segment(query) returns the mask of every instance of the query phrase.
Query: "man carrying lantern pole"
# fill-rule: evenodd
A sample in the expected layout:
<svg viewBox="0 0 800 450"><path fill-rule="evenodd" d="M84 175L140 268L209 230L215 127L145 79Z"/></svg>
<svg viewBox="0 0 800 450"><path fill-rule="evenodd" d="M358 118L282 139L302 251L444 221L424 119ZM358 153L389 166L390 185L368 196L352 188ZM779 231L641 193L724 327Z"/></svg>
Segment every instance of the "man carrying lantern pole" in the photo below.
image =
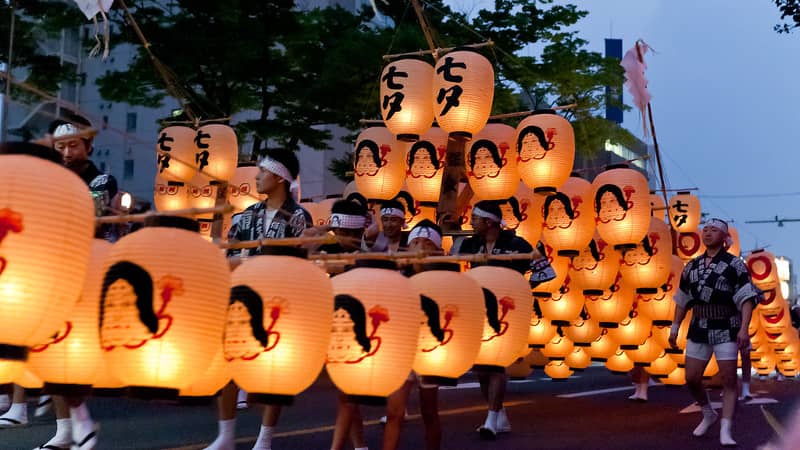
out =
<svg viewBox="0 0 800 450"><path fill-rule="evenodd" d="M297 203L293 197L291 191L299 172L299 163L295 153L289 150L269 150L259 164L259 172L256 176L256 188L257 192L268 196L266 201L253 204L241 213L234 216L228 236L230 242L297 237L312 223L311 215ZM235 446L235 429L238 388L232 381L223 390L218 400L219 428L218 438L206 449L213 450L233 450ZM281 405L267 405L264 411L261 428L253 450L267 450L271 448L272 437L281 412ZM232 269L244 258L262 253L261 247L251 249L233 250L228 253Z"/></svg>
<svg viewBox="0 0 800 450"><path fill-rule="evenodd" d="M702 383L702 375L713 353L716 357L723 384L723 404L720 431L720 444L725 447L738 445L732 436L732 421L737 399L737 357L740 349L745 348L750 344L748 328L758 291L752 282L745 263L726 251L731 242L727 222L716 218L708 221L702 231L702 238L706 248L706 253L688 262L681 276L679 288L675 296L676 310L668 342L673 348L677 346L678 331L688 309L692 309L692 319L689 329L686 350L686 382L692 396L702 409L703 419L693 432L693 436L703 436L719 417L712 407Z"/></svg>

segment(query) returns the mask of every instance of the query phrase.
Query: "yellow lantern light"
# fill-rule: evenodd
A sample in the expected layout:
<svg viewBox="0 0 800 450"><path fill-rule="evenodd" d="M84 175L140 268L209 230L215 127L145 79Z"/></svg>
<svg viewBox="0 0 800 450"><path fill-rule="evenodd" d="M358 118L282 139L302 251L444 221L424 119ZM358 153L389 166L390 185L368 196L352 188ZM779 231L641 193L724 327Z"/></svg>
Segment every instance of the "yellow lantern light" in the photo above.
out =
<svg viewBox="0 0 800 450"><path fill-rule="evenodd" d="M638 171L628 168L627 164L611 165L596 177L592 183L597 231L604 240L618 250L635 247L646 235L650 224L651 212L647 179Z"/></svg>
<svg viewBox="0 0 800 450"><path fill-rule="evenodd" d="M560 256L569 256L573 257L579 255L581 250L588 246L595 231L595 225L591 199L591 183L573 174L554 194L547 197L544 201L543 208L543 224L542 235L544 240L557 249Z"/></svg>
<svg viewBox="0 0 800 450"><path fill-rule="evenodd" d="M773 334L777 335L782 333L787 330L794 330L791 323L790 313L788 312L788 308L781 308L777 314L766 316L762 314L759 316L762 327L768 335Z"/></svg>
<svg viewBox="0 0 800 450"><path fill-rule="evenodd" d="M630 315L620 322L618 327L609 329L609 333L620 346L621 350L634 350L644 343L650 335L650 330L652 326L652 321L643 315L640 315L635 309L631 311Z"/></svg>
<svg viewBox="0 0 800 450"><path fill-rule="evenodd" d="M675 230L679 232L688 232L697 231L701 217L701 207L699 198L695 196L688 191L679 191L669 199L669 210L668 214L670 223Z"/></svg>
<svg viewBox="0 0 800 450"><path fill-rule="evenodd" d="M667 325L658 325L654 324L651 330L652 337L658 345L665 349L669 349L670 347L668 340L671 331L671 327Z"/></svg>
<svg viewBox="0 0 800 450"><path fill-rule="evenodd" d="M671 255L671 262L669 276L665 284L660 288L656 294L637 294L636 300L638 304L639 312L651 318L655 326L669 326L672 322L676 305L672 297L677 289L684 265L682 260L675 255Z"/></svg>
<svg viewBox="0 0 800 450"><path fill-rule="evenodd" d="M686 384L685 375L685 369L681 366L677 367L665 377L658 378L662 384L668 385L681 386Z"/></svg>
<svg viewBox="0 0 800 450"><path fill-rule="evenodd" d="M677 233L677 237L675 240L675 252L681 259L686 262L699 256L705 252L706 248L702 241L701 235L697 232L687 232L685 233Z"/></svg>
<svg viewBox="0 0 800 450"><path fill-rule="evenodd" d="M779 283L778 270L775 261L774 253L761 249L752 251L745 259L753 284L758 288L764 291L779 288Z"/></svg>
<svg viewBox="0 0 800 450"><path fill-rule="evenodd" d="M650 229L644 239L633 248L624 250L620 268L620 272L624 279L635 287L638 294L657 294L660 287L666 283L669 277L672 264L672 245L671 232L666 223L656 217L650 217Z"/></svg>
<svg viewBox="0 0 800 450"><path fill-rule="evenodd" d="M677 368L677 364L663 349L659 354L645 369L649 374L655 377L666 377Z"/></svg>
<svg viewBox="0 0 800 450"><path fill-rule="evenodd" d="M103 357L98 338L98 323L100 288L103 274L102 270L111 247L109 242L96 238L92 243L88 268L79 300L69 315L61 329L43 343L31 348L28 364L29 369L45 382L48 392L59 395L88 395L96 379Z"/></svg>
<svg viewBox="0 0 800 450"><path fill-rule="evenodd" d="M563 332L558 332L545 346L541 351L546 356L551 360L562 360L571 353L574 347L573 343L569 338L565 337Z"/></svg>
<svg viewBox="0 0 800 450"><path fill-rule="evenodd" d="M204 174L213 181L217 182L228 181L234 176L238 162L238 141L235 131L230 126L221 124L208 124L198 128L193 139L194 145L194 154L192 160L195 164L196 170Z"/></svg>
<svg viewBox="0 0 800 450"><path fill-rule="evenodd" d="M155 179L154 200L154 206L157 211L164 212L180 210L185 209L190 207L189 196L189 185L183 182L172 181L168 181L157 175Z"/></svg>
<svg viewBox="0 0 800 450"><path fill-rule="evenodd" d="M388 129L402 141L415 141L430 128L434 118L433 103L431 98L434 73L434 68L424 60L414 57L402 57L388 64L383 70L380 80L380 102L382 117Z"/></svg>
<svg viewBox="0 0 800 450"><path fill-rule="evenodd" d="M26 367L19 376L13 383L20 386L25 389L27 395L33 395L32 392L36 393L34 395L39 395L44 386L44 381Z"/></svg>
<svg viewBox="0 0 800 450"><path fill-rule="evenodd" d="M459 272L459 266L455 264L454 271L434 270L419 273L411 277L410 281L421 294L422 306L425 316L420 331L417 351L413 366L414 371L428 382L454 385L459 377L471 367L481 348L482 328L486 315L483 290L477 282Z"/></svg>
<svg viewBox="0 0 800 450"><path fill-rule="evenodd" d="M554 293L545 297L536 296L544 318L549 319L553 325L560 326L568 326L573 321L579 318L584 306L584 296L580 289L578 289L571 285L568 275L565 280L564 285Z"/></svg>
<svg viewBox="0 0 800 450"><path fill-rule="evenodd" d="M539 317L534 313L531 317L528 338L528 346L535 349L541 349L556 335L557 327L551 324L551 322L547 319Z"/></svg>
<svg viewBox="0 0 800 450"><path fill-rule="evenodd" d="M197 132L192 128L184 126L170 126L160 130L157 145L157 160L158 170L157 177L167 181L188 183L194 176L196 169L194 140Z"/></svg>
<svg viewBox="0 0 800 450"><path fill-rule="evenodd" d="M354 163L355 181L359 192L370 200L386 200L394 198L402 187L404 181L406 169L405 160L405 145L398 141L386 127L370 127L361 132L356 141L354 153Z"/></svg>
<svg viewBox="0 0 800 450"><path fill-rule="evenodd" d="M543 369L549 363L550 359L542 353L540 349L533 349L525 358L529 363L531 368L536 369Z"/></svg>
<svg viewBox="0 0 800 450"><path fill-rule="evenodd" d="M573 128L569 121L559 115L555 111L547 109L537 111L520 121L516 130L516 156L520 174L524 183L534 189L534 193L555 193L559 187L565 183L573 167L575 155L575 140Z"/></svg>
<svg viewBox="0 0 800 450"><path fill-rule="evenodd" d="M233 271L223 351L236 384L265 403L289 404L296 395L314 383L325 362L333 317L330 312L333 308L333 290L330 279L326 273L291 248L293 257L285 254L291 249L283 249L280 255L272 254L248 259ZM297 274L303 274L303 282L299 284L295 281Z"/></svg>
<svg viewBox="0 0 800 450"><path fill-rule="evenodd" d="M219 349L216 351L211 363L204 373L189 386L180 390L179 397L208 397L216 395L231 379L230 369L223 355L223 350L222 345L219 345Z"/></svg>
<svg viewBox="0 0 800 450"><path fill-rule="evenodd" d="M656 217L662 219L665 217L666 205L664 201L664 197L660 194L654 191L650 191L650 196L651 216Z"/></svg>
<svg viewBox="0 0 800 450"><path fill-rule="evenodd" d="M125 384L120 381L112 372L105 362L105 359L101 359L99 368L93 385L92 396L95 397L120 397L125 395Z"/></svg>
<svg viewBox="0 0 800 450"><path fill-rule="evenodd" d="M624 375L634 368L634 363L627 355L624 350L618 349L609 357L605 363L605 367L614 374Z"/></svg>
<svg viewBox="0 0 800 450"><path fill-rule="evenodd" d="M576 346L570 354L566 357L564 361L572 370L577 371L582 371L591 365L591 358L587 352L584 347L580 347Z"/></svg>
<svg viewBox="0 0 800 450"><path fill-rule="evenodd" d="M545 250L545 255L554 271L556 276L551 280L543 282L535 286L532 290L535 297L539 298L548 297L552 294L558 292L565 282L569 271L570 258L558 255L556 249L551 246L547 242L543 242ZM572 294L577 293L577 291Z"/></svg>
<svg viewBox="0 0 800 450"><path fill-rule="evenodd" d="M657 358L663 353L664 348L657 344L653 337L649 337L644 342L635 349L629 349L625 351L629 358L633 361L636 366L643 367L647 367Z"/></svg>
<svg viewBox="0 0 800 450"><path fill-rule="evenodd" d="M495 87L494 80L494 72L491 62L479 53L471 49L457 49L440 57L436 63L432 89L432 104L436 121L440 127L454 137L469 139L483 128L489 117L491 111Z"/></svg>
<svg viewBox="0 0 800 450"><path fill-rule="evenodd" d="M314 217L315 225L324 225L328 224L330 220L331 210L333 203L342 198L337 196L330 198L324 199L317 203L318 216Z"/></svg>
<svg viewBox="0 0 800 450"><path fill-rule="evenodd" d="M800 371L800 359L796 357L786 361L779 361L776 363L776 367L779 372L786 377L796 377Z"/></svg>
<svg viewBox="0 0 800 450"><path fill-rule="evenodd" d="M407 164L406 183L409 193L420 202L438 202L441 188L441 183L446 162L447 133L437 126L431 128L416 142L409 147L406 159Z"/></svg>
<svg viewBox="0 0 800 450"><path fill-rule="evenodd" d="M382 403L384 398L399 388L405 381L410 371L417 352L420 324L423 320L419 294L409 280L393 270L386 270L394 265L379 261L359 261L356 268L333 278L334 304L333 325L326 366L327 371L335 385L354 401L362 403Z"/></svg>
<svg viewBox="0 0 800 450"><path fill-rule="evenodd" d="M758 326L756 327L749 327L749 331L750 341L752 349L756 349L766 344L767 337L765 331ZM756 322L756 324L760 325L759 320L751 320L751 322Z"/></svg>
<svg viewBox="0 0 800 450"><path fill-rule="evenodd" d="M531 314L533 308L529 284L518 272L507 268L491 266L480 266L464 273L477 282L484 290L486 310L486 319L483 330L482 344L474 365L496 367L506 367L514 361L520 348L524 346L529 334Z"/></svg>
<svg viewBox="0 0 800 450"><path fill-rule="evenodd" d="M519 176L512 148L515 132L513 127L500 123L488 123L467 146L465 162L466 164L467 178L476 198L482 200L501 200L513 196L519 185Z"/></svg>
<svg viewBox="0 0 800 450"><path fill-rule="evenodd" d="M0 359L27 360L27 348L44 341L61 326L78 298L86 272L94 227L94 205L86 184L71 171L57 164L31 156L19 154L0 155L0 259L0 317L4 317L4 325L0 331ZM53 233L56 220L59 234L70 238L54 239ZM47 199L47 208L42 207L42 199Z"/></svg>
<svg viewBox="0 0 800 450"><path fill-rule="evenodd" d="M579 317L569 326L564 328L565 333L568 338L573 341L575 346L583 347L587 347L600 336L603 330L595 320L585 319L583 317Z"/></svg>
<svg viewBox="0 0 800 450"><path fill-rule="evenodd" d="M207 350L215 348L222 339L230 284L230 275L227 262L218 248L202 239L197 232L197 223L188 219L162 217L143 229L124 237L114 244L106 261L100 299L100 345L104 352L104 359L115 375L125 384L131 387L131 395L165 398L175 397L180 389L188 386L206 370L214 355Z"/></svg>
<svg viewBox="0 0 800 450"><path fill-rule="evenodd" d="M519 357L509 366L505 370L505 374L512 380L523 380L532 374L533 371L529 363L525 357Z"/></svg>
<svg viewBox="0 0 800 450"><path fill-rule="evenodd" d="M542 231L542 206L545 198L540 195L534 195L530 189L522 183L520 183L514 196L501 203L500 207L503 214L503 219L506 223L506 229L512 230L518 235L533 245L538 242Z"/></svg>
<svg viewBox="0 0 800 450"><path fill-rule="evenodd" d="M190 208L195 208L202 209L215 207L218 194L221 184L203 173L197 172L195 176L189 184L188 197ZM213 219L213 213L207 213L194 217L205 219Z"/></svg>
<svg viewBox="0 0 800 450"><path fill-rule="evenodd" d="M255 178L260 169L255 166L241 166L236 168L233 176L229 182L228 189L228 202L234 207L234 213L241 212L253 204L265 201L267 197L265 194L259 194L256 190Z"/></svg>
<svg viewBox="0 0 800 450"><path fill-rule="evenodd" d="M751 354L751 365L753 369L760 375L768 375L774 371L776 367L776 361L772 354L765 354L758 358L752 358Z"/></svg>
<svg viewBox="0 0 800 450"><path fill-rule="evenodd" d="M563 360L555 360L549 362L544 368L545 374L550 377L554 381L564 381L568 378L574 373L569 365Z"/></svg>
<svg viewBox="0 0 800 450"><path fill-rule="evenodd" d="M608 328L615 328L619 326L619 323L625 320L632 308L635 294L633 287L618 276L615 284L598 295L592 293L586 295L585 307L589 318L597 321L601 327Z"/></svg>
<svg viewBox="0 0 800 450"><path fill-rule="evenodd" d="M784 298L780 289L776 288L772 289L766 290L763 293L763 297L755 309L759 314L768 315L766 316L778 314L784 308L788 307L788 303ZM751 325L760 323L757 321L751 321Z"/></svg>
<svg viewBox="0 0 800 450"><path fill-rule="evenodd" d="M596 233L594 237L590 242L588 246L583 248L578 255L571 259L568 273L573 283L583 290L584 295L602 295L602 291L613 285L618 274L621 260L618 252L615 251Z"/></svg>
<svg viewBox="0 0 800 450"><path fill-rule="evenodd" d="M18 360L2 359L0 362L0 384L6 384L15 382L23 373L25 369L25 365L24 361Z"/></svg>
<svg viewBox="0 0 800 450"><path fill-rule="evenodd" d="M741 245L739 237L738 230L734 226L729 223L728 231L732 241L732 245L728 248L728 252L735 256L740 256L741 252Z"/></svg>
<svg viewBox="0 0 800 450"><path fill-rule="evenodd" d="M596 340L592 342L590 346L585 348L587 354L591 357L592 361L604 362L616 352L619 348L619 346L607 332L607 329L604 329L600 336Z"/></svg>

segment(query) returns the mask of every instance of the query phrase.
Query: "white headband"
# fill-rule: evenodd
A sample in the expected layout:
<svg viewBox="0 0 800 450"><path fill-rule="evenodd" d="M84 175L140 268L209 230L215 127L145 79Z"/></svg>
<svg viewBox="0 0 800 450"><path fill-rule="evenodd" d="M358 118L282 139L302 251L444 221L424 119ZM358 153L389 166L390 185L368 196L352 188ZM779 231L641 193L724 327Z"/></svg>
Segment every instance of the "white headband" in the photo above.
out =
<svg viewBox="0 0 800 450"><path fill-rule="evenodd" d="M58 138L66 136L79 135L80 131L76 126L70 123L66 123L60 125L54 130L53 135L54 138Z"/></svg>
<svg viewBox="0 0 800 450"><path fill-rule="evenodd" d="M381 211L381 216L390 216L394 217L405 218L405 214L402 210L395 208L381 208L380 213Z"/></svg>
<svg viewBox="0 0 800 450"><path fill-rule="evenodd" d="M502 219L496 215L481 209L478 207L473 207L471 214L480 217L489 219L497 223L501 223Z"/></svg>
<svg viewBox="0 0 800 450"><path fill-rule="evenodd" d="M442 236L435 229L428 227L420 226L412 229L409 234L407 242L412 242L416 238L424 238L429 240L433 242L437 248L442 248Z"/></svg>
<svg viewBox="0 0 800 450"><path fill-rule="evenodd" d="M719 219L713 218L711 219L705 223L704 227L714 227L719 229L727 234L729 233L728 229L728 225L723 221Z"/></svg>
<svg viewBox="0 0 800 450"><path fill-rule="evenodd" d="M335 213L330 215L330 226L334 228L353 229L358 229L366 227L366 219L364 216Z"/></svg>
<svg viewBox="0 0 800 450"><path fill-rule="evenodd" d="M259 164L259 168L260 167L282 178L291 184L295 181L293 177L287 167L278 161L274 159L268 157L264 157Z"/></svg>

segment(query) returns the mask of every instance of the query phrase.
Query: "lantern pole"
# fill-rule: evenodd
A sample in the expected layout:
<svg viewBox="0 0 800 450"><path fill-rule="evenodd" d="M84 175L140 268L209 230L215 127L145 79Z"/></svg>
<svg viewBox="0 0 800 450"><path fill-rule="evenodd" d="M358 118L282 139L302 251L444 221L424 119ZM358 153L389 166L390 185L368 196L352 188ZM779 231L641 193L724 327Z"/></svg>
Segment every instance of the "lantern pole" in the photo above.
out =
<svg viewBox="0 0 800 450"><path fill-rule="evenodd" d="M420 3L419 0L410 0L413 6L422 30L428 44L431 50L434 60L437 60L439 51L432 34L431 28L425 16Z"/></svg>

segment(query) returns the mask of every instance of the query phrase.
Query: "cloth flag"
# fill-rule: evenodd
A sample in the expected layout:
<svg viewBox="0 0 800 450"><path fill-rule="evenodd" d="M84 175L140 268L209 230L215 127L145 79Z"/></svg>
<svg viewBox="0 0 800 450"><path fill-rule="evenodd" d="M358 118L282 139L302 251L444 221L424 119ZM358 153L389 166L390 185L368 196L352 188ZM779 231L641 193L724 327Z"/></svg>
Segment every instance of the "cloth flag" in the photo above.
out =
<svg viewBox="0 0 800 450"><path fill-rule="evenodd" d="M634 46L626 52L620 63L625 71L625 85L633 97L633 103L640 111L645 132L645 136L648 135L645 116L647 106L652 98L647 87L648 81L645 77L645 72L647 68L643 58L649 48L645 42L638 40Z"/></svg>

